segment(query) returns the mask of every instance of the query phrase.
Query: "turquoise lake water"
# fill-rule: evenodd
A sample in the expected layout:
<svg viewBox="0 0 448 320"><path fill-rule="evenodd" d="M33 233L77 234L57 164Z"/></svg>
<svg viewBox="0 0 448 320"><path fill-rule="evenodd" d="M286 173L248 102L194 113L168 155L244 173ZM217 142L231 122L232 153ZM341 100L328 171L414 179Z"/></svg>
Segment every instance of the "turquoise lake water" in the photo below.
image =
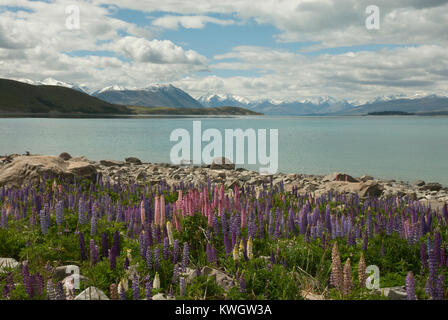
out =
<svg viewBox="0 0 448 320"><path fill-rule="evenodd" d="M185 128L192 134L192 120L201 120L202 129L213 128L219 129L224 136L224 129L278 129L278 148L279 172L317 174L324 174L336 171L341 171L357 176L369 174L375 177L410 181L421 178L427 182L437 181L448 186L448 117L416 117L412 116L382 117L368 117L251 117L229 118L168 118L102 119L0 118L0 154L5 154L26 152L56 155L64 151L69 152L72 156L83 155L92 160L110 159L121 160L129 156L135 156L146 162L170 162L170 150L176 143L169 140L171 131L177 128ZM245 166L254 169L259 166Z"/></svg>

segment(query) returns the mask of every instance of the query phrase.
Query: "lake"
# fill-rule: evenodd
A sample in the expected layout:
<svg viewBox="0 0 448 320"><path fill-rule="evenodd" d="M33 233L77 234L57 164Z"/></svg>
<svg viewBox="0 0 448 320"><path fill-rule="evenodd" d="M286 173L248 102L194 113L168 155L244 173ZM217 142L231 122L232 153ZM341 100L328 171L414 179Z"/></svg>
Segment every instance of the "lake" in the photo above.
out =
<svg viewBox="0 0 448 320"><path fill-rule="evenodd" d="M265 117L210 118L157 118L114 119L4 118L0 119L0 154L23 153L28 150L32 153L59 155L63 151L68 152L73 156L83 155L92 160L110 159L121 160L129 156L135 156L146 162L169 162L171 149L176 143L169 140L171 131L178 128L184 128L192 132L192 120L201 120L203 130L214 127L224 133L224 129L278 129L278 166L280 172L315 174L324 174L340 171L356 176L367 174L380 178L412 181L420 178L427 182L436 181L448 185L448 117L425 117L409 116L377 117L373 116L333 117ZM259 168L252 166L244 166L253 169Z"/></svg>

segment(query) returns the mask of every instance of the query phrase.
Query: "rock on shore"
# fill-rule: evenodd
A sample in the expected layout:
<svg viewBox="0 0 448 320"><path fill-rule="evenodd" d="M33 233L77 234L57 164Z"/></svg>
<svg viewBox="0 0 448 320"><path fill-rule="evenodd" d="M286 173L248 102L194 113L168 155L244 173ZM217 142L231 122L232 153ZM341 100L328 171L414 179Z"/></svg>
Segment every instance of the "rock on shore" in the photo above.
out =
<svg viewBox="0 0 448 320"><path fill-rule="evenodd" d="M329 191L344 193L355 193L362 197L377 196L375 197L405 196L428 203L433 206L439 206L448 201L448 188L434 182L428 183L421 181L412 183L392 180L379 180L367 175L357 178L341 173L334 173L326 176L316 175L278 173L273 175L261 175L257 172L238 168L226 161L223 166L216 164L207 166L175 165L160 163L143 163L139 158L129 157L122 161L110 160L90 161L84 157L72 157L65 152L63 157L35 155L11 155L0 159L0 186L19 187L24 184L36 182L42 179L42 175L52 175L65 178L94 179L100 174L111 183L146 183L155 184L163 181L169 185L179 184L182 180L183 184L207 184L209 180L216 184L223 184L227 188L232 188L236 185L240 186L253 187L257 190L261 190L264 184L282 185L287 192L296 189L301 193L325 194Z"/></svg>

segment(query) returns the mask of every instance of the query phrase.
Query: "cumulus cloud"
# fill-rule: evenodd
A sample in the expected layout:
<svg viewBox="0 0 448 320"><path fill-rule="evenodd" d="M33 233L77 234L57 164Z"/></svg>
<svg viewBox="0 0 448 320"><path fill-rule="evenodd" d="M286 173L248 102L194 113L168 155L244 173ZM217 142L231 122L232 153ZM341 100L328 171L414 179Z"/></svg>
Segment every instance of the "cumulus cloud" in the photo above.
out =
<svg viewBox="0 0 448 320"><path fill-rule="evenodd" d="M446 94L448 90L448 36L446 29L448 22L448 1L436 0L421 1L415 0L378 0L373 3L380 8L380 30L365 29L365 8L372 3L367 0L262 0L255 2L239 0L230 1L214 0L183 1L179 0L149 0L139 1L117 0L55 0L51 2L23 0L2 0L1 5L25 8L18 11L0 10L0 76L14 78L27 77L36 80L51 76L60 80L86 84L93 89L116 83L129 86L142 87L152 82L172 82L195 95L213 92L232 93L253 98L290 99L328 95L340 98L367 98L390 94L435 93ZM250 46L237 46L231 50L212 57L205 57L202 52L187 49L163 37L163 29L184 29L206 28L208 24L229 25L248 21L274 26L279 31L275 39L280 42L313 42L308 51L324 48L379 44L401 44L408 47L371 51L363 51L312 56L302 52ZM112 13L118 8L140 10L150 16L152 12L164 12L162 16L152 20L148 18L147 26L118 19ZM67 5L77 5L80 10L80 30L67 30L65 23ZM216 76L223 71L228 75L235 71L246 76ZM78 51L86 51L92 53L78 56L69 53ZM94 53L98 51L108 51L108 56Z"/></svg>
<svg viewBox="0 0 448 320"><path fill-rule="evenodd" d="M251 70L260 72L260 76L244 76L224 78L213 76L202 78L186 78L176 84L198 96L212 92L221 93L231 93L255 99L263 98L270 99L287 99L291 100L316 97L326 95L341 99L367 99L381 95L400 94L411 96L417 93L422 94L435 93L445 95L448 91L448 54L445 47L434 45L389 49L384 49L374 52L369 51L353 52L335 55L306 56L302 54L260 47L246 46L237 47L229 53L215 56L216 60L233 59L233 62L220 62L210 65L211 70Z"/></svg>
<svg viewBox="0 0 448 320"><path fill-rule="evenodd" d="M192 50L185 50L169 40L159 40L155 39L150 41L142 38L130 37L125 37L110 46L112 48L137 62L164 64L184 64L205 65L206 61L205 57Z"/></svg>

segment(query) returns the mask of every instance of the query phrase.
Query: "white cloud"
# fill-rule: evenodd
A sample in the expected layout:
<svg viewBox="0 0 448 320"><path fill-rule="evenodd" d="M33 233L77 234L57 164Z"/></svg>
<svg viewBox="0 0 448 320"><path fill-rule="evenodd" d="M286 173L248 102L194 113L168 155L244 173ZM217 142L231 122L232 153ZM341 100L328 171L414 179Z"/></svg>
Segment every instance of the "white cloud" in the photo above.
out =
<svg viewBox="0 0 448 320"><path fill-rule="evenodd" d="M149 41L145 39L133 37L125 37L110 46L110 47L137 62L161 64L182 64L205 65L207 61L205 57L192 50L185 50L168 40L158 40L156 39Z"/></svg>
<svg viewBox="0 0 448 320"><path fill-rule="evenodd" d="M236 22L232 20L227 20L219 19L207 16L179 16L167 15L156 19L151 23L156 26L168 29L172 29L176 30L181 26L187 29L199 29L204 28L207 23L211 23L221 25L230 25Z"/></svg>
<svg viewBox="0 0 448 320"><path fill-rule="evenodd" d="M301 54L267 48L246 46L238 47L226 54L214 56L218 59L237 59L231 62L220 62L210 65L211 70L251 70L260 72L260 76L244 76L224 78L213 76L202 78L186 78L175 83L197 96L209 93L230 93L255 99L261 98L290 99L307 98L325 95L341 99L371 98L377 96L395 94L412 95L416 93L427 94L435 93L445 95L448 91L448 52L444 46L427 45L415 47L386 49L375 52L362 51L335 55L306 56Z"/></svg>

